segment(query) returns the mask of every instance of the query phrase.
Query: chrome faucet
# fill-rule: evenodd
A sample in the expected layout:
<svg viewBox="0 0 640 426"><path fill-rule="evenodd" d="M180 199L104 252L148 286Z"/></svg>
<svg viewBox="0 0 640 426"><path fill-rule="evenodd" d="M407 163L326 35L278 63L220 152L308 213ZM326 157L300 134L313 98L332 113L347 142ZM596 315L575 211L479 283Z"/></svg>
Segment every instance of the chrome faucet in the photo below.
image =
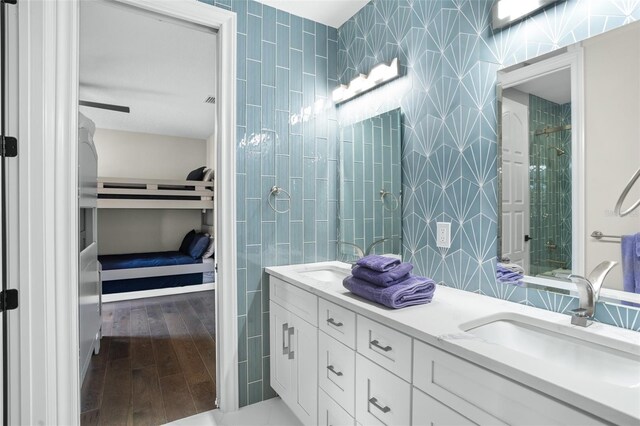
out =
<svg viewBox="0 0 640 426"><path fill-rule="evenodd" d="M367 255L371 254L372 249L379 244L380 244L391 239L392 238L383 238L379 240L377 240L375 241L370 244L366 250L365 253Z"/></svg>
<svg viewBox="0 0 640 426"><path fill-rule="evenodd" d="M599 295L604 279L611 269L618 264L614 261L604 261L595 267L593 271L590 273L588 278L578 275L571 274L569 277L576 286L578 291L579 299L579 308L570 311L572 315L571 324L586 327L592 324L591 320L595 314L596 302L598 301Z"/></svg>
<svg viewBox="0 0 640 426"><path fill-rule="evenodd" d="M356 244L342 241L338 241L338 248L342 245L353 247L355 250L357 258L359 259L365 256L365 254L361 247Z"/></svg>

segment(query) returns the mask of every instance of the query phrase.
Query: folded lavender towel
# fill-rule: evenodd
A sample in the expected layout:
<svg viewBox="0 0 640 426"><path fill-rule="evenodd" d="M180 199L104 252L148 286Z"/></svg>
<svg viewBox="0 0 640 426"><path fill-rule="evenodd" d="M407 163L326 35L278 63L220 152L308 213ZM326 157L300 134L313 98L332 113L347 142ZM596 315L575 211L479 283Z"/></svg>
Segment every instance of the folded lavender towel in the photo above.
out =
<svg viewBox="0 0 640 426"><path fill-rule="evenodd" d="M351 272L354 277L367 281L372 284L383 287L387 287L402 283L409 275L413 268L413 265L409 263L402 263L386 272L380 272L361 266L355 266Z"/></svg>
<svg viewBox="0 0 640 426"><path fill-rule="evenodd" d="M640 233L622 236L621 243L623 277L623 287L624 291L634 293L640 293Z"/></svg>
<svg viewBox="0 0 640 426"><path fill-rule="evenodd" d="M353 293L368 300L384 305L390 308L396 309L414 305L425 304L431 302L436 286L434 281L428 278L410 275L403 283L389 287L379 287L354 277L349 276L343 280L343 286Z"/></svg>
<svg viewBox="0 0 640 426"><path fill-rule="evenodd" d="M369 255L362 258L357 261L357 265L365 267L375 271L382 272L386 272L400 264L402 262L398 259L380 255Z"/></svg>

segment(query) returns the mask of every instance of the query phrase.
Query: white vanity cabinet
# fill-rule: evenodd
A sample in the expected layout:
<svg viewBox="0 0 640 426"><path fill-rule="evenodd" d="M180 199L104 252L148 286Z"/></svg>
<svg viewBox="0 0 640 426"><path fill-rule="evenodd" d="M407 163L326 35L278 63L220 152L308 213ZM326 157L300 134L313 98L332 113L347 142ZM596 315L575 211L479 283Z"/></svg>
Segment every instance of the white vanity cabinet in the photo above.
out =
<svg viewBox="0 0 640 426"><path fill-rule="evenodd" d="M272 278L270 293L270 363L271 385L289 407L304 424L311 425L317 423L318 388L317 384L318 346L318 333L317 324L312 324L291 311L302 312L317 312L317 297L300 290L281 281ZM274 300L287 300L286 306L282 306Z"/></svg>
<svg viewBox="0 0 640 426"><path fill-rule="evenodd" d="M507 425L584 425L605 424L600 419L561 401L415 338L406 327L398 330L388 323L382 324L368 316L368 312L347 299L335 304L335 298L312 289L308 291L271 275L270 282L270 314L271 386L305 425L339 426L344 425Z"/></svg>

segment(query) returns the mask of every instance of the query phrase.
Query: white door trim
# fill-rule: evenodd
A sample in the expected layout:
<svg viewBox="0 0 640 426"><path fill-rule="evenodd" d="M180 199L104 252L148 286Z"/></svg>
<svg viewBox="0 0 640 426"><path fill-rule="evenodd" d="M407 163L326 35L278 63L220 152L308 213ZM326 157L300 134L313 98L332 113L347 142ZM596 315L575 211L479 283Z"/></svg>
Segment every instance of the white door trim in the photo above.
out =
<svg viewBox="0 0 640 426"><path fill-rule="evenodd" d="M11 413L11 424L78 424L80 406L78 352L78 272L76 231L78 227L77 200L77 131L79 12L79 0L19 1L19 130L20 245L19 250L20 275L18 286L21 298L19 313L20 359L11 364L20 371L18 410ZM131 5L218 29L219 51L219 140L218 163L218 175L216 181L217 241L224 250L216 251L219 266L217 301L219 320L217 326L217 364L220 407L224 412L238 409L236 245L235 158L236 14L192 0L153 1L149 0L120 0Z"/></svg>

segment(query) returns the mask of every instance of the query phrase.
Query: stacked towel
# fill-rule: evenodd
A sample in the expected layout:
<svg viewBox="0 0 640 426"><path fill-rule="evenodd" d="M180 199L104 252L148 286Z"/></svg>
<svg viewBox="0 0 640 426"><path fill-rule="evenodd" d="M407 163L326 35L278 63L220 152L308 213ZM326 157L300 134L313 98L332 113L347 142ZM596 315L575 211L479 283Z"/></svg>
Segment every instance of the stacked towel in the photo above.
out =
<svg viewBox="0 0 640 426"><path fill-rule="evenodd" d="M499 282L504 284L521 285L523 284L524 272L523 268L516 264L506 264L498 262L496 270L496 277Z"/></svg>
<svg viewBox="0 0 640 426"><path fill-rule="evenodd" d="M352 271L352 276L346 277L343 281L343 286L353 293L368 300L396 309L412 305L425 304L431 302L435 289L435 282L428 278L411 275L413 265L406 263L401 263L400 260L378 255L370 255L359 260Z"/></svg>
<svg viewBox="0 0 640 426"><path fill-rule="evenodd" d="M623 279L623 285L624 291L635 293L640 293L640 233L635 233L637 234L623 236L621 240Z"/></svg>

